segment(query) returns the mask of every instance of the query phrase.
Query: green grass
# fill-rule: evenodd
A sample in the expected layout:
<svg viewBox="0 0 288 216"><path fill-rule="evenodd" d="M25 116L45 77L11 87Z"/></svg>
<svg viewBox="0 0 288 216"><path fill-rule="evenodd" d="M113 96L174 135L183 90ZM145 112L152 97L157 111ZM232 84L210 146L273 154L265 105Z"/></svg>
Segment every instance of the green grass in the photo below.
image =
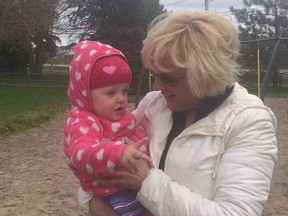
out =
<svg viewBox="0 0 288 216"><path fill-rule="evenodd" d="M69 76L69 66L67 67L63 67L57 66L53 67L53 71L52 72L51 67L47 66L44 66L43 69L42 74L17 73L12 74L8 73L0 73L0 84L4 85L8 85L29 86L39 86L62 87L67 88L68 84Z"/></svg>
<svg viewBox="0 0 288 216"><path fill-rule="evenodd" d="M288 98L288 88L287 86L285 87L279 87L275 89L270 88L267 90L266 97L277 98Z"/></svg>
<svg viewBox="0 0 288 216"><path fill-rule="evenodd" d="M18 132L32 127L36 127L49 120L56 114L60 112L64 112L65 110L70 109L70 104L66 92L66 88L56 88L24 86L25 87L15 86L0 86L0 134L8 134ZM280 88L274 89L271 87L267 90L266 97L283 98L288 98L288 85ZM249 85L247 88L250 93L257 95L257 85ZM129 102L135 101L135 95L129 94Z"/></svg>
<svg viewBox="0 0 288 216"><path fill-rule="evenodd" d="M59 112L62 112L70 106L66 93L66 89L62 88L33 87L1 86L0 87L0 134L6 134L21 131L29 128L38 126L44 122L48 121L52 117Z"/></svg>
<svg viewBox="0 0 288 216"><path fill-rule="evenodd" d="M288 85L285 85L281 87L274 88L271 86L270 85L266 91L265 99L266 98L288 98ZM250 94L258 95L258 89L257 85L248 85L250 86L245 86Z"/></svg>

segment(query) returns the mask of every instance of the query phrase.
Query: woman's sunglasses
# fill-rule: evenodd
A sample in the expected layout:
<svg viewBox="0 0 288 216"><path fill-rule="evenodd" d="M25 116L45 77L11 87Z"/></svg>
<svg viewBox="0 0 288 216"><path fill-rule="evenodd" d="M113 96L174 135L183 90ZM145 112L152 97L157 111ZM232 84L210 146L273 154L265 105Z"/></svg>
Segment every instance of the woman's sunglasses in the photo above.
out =
<svg viewBox="0 0 288 216"><path fill-rule="evenodd" d="M150 72L151 77L153 78L152 82L154 82L157 77L162 83L163 83L169 86L176 86L178 84L178 80L185 78L186 75L184 75L180 77L175 77L164 74L157 74L153 72Z"/></svg>

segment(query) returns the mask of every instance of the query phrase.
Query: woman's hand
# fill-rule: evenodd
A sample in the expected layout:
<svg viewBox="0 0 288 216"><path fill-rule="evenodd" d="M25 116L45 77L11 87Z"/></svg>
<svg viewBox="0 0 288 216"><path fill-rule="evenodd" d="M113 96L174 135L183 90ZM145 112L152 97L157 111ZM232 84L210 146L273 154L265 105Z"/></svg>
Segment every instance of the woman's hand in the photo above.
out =
<svg viewBox="0 0 288 216"><path fill-rule="evenodd" d="M130 171L130 172L126 170L122 170L116 173L115 174L111 179L105 179L101 180L101 179L97 181L98 185L108 186L116 186L134 190L139 191L142 185L142 181L146 178L150 169L148 164L147 161L143 160L136 160L134 164L136 168L135 170Z"/></svg>

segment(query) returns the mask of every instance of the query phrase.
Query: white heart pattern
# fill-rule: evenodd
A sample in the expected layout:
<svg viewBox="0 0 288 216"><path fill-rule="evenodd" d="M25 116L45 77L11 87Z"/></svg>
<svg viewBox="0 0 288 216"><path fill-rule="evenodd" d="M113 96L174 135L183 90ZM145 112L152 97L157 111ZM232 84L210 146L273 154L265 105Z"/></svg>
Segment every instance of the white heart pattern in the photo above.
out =
<svg viewBox="0 0 288 216"><path fill-rule="evenodd" d="M67 145L70 145L71 137L69 133L67 137L66 136L66 141Z"/></svg>
<svg viewBox="0 0 288 216"><path fill-rule="evenodd" d="M88 46L87 42L84 41L82 45L81 44L80 49L83 49L87 47Z"/></svg>
<svg viewBox="0 0 288 216"><path fill-rule="evenodd" d="M116 165L115 163L109 160L107 164L107 167L110 172L114 172L113 171Z"/></svg>
<svg viewBox="0 0 288 216"><path fill-rule="evenodd" d="M93 148L97 147L99 144L100 143L95 143L97 144L93 144L92 147Z"/></svg>
<svg viewBox="0 0 288 216"><path fill-rule="evenodd" d="M77 153L77 159L79 162L82 158L82 154L84 153L84 150L79 150Z"/></svg>
<svg viewBox="0 0 288 216"><path fill-rule="evenodd" d="M97 51L94 49L92 49L89 54L90 56L94 55Z"/></svg>
<svg viewBox="0 0 288 216"><path fill-rule="evenodd" d="M92 174L93 172L93 167L91 165L87 164L86 167L87 172L88 174Z"/></svg>
<svg viewBox="0 0 288 216"><path fill-rule="evenodd" d="M78 55L75 59L75 61L79 62L82 56L82 54Z"/></svg>
<svg viewBox="0 0 288 216"><path fill-rule="evenodd" d="M77 71L76 70L75 77L78 82L81 78L81 73Z"/></svg>
<svg viewBox="0 0 288 216"><path fill-rule="evenodd" d="M82 94L84 97L87 97L87 92L88 91L84 90L83 89Z"/></svg>
<svg viewBox="0 0 288 216"><path fill-rule="evenodd" d="M131 122L127 127L128 129L132 130L135 126L135 121L133 119Z"/></svg>
<svg viewBox="0 0 288 216"><path fill-rule="evenodd" d="M92 126L98 133L100 130L99 126L95 123L93 123Z"/></svg>
<svg viewBox="0 0 288 216"><path fill-rule="evenodd" d="M120 123L116 122L111 124L111 129L114 133L118 132L119 126L120 128Z"/></svg>
<svg viewBox="0 0 288 216"><path fill-rule="evenodd" d="M99 160L103 160L104 149L100 149L96 154L96 158Z"/></svg>
<svg viewBox="0 0 288 216"><path fill-rule="evenodd" d="M87 119L93 122L95 122L95 119L93 117L89 116L88 115Z"/></svg>
<svg viewBox="0 0 288 216"><path fill-rule="evenodd" d="M73 92L74 90L74 85L72 81L70 83L70 87Z"/></svg>
<svg viewBox="0 0 288 216"><path fill-rule="evenodd" d="M85 67L85 71L88 71L90 67L91 64L86 64Z"/></svg>
<svg viewBox="0 0 288 216"><path fill-rule="evenodd" d="M79 122L79 118L76 118L74 122L72 122L72 125L77 124Z"/></svg>
<svg viewBox="0 0 288 216"><path fill-rule="evenodd" d="M116 66L112 65L111 66L107 66L103 67L103 69L102 70L106 73L111 75L112 74L116 71Z"/></svg>
<svg viewBox="0 0 288 216"><path fill-rule="evenodd" d="M79 130L82 134L87 134L89 132L89 128L87 127L80 127Z"/></svg>
<svg viewBox="0 0 288 216"><path fill-rule="evenodd" d="M79 99L76 100L78 105L82 108L84 107L84 106L83 102Z"/></svg>
<svg viewBox="0 0 288 216"><path fill-rule="evenodd" d="M69 117L66 122L67 125L69 125L71 120L71 117Z"/></svg>
<svg viewBox="0 0 288 216"><path fill-rule="evenodd" d="M120 145L124 143L124 140L123 142L119 141L117 141L113 144L116 145Z"/></svg>

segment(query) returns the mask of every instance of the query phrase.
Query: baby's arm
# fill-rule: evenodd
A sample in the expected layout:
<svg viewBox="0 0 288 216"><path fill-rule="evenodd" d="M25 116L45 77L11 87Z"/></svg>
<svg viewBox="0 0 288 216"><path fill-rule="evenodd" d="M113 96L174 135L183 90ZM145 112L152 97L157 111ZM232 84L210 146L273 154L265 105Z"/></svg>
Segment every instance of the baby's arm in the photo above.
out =
<svg viewBox="0 0 288 216"><path fill-rule="evenodd" d="M89 206L90 212L92 216L116 216L118 215L112 207L101 199L100 197L95 197L90 201Z"/></svg>
<svg viewBox="0 0 288 216"><path fill-rule="evenodd" d="M126 146L123 142L115 142L108 140L103 140L103 133L100 129L101 127L99 123L89 116L79 113L72 116L65 127L65 140L63 148L65 154L69 157L71 166L70 167L75 170L77 177L83 180L94 178L98 176L104 176L112 172L121 165L123 152Z"/></svg>

